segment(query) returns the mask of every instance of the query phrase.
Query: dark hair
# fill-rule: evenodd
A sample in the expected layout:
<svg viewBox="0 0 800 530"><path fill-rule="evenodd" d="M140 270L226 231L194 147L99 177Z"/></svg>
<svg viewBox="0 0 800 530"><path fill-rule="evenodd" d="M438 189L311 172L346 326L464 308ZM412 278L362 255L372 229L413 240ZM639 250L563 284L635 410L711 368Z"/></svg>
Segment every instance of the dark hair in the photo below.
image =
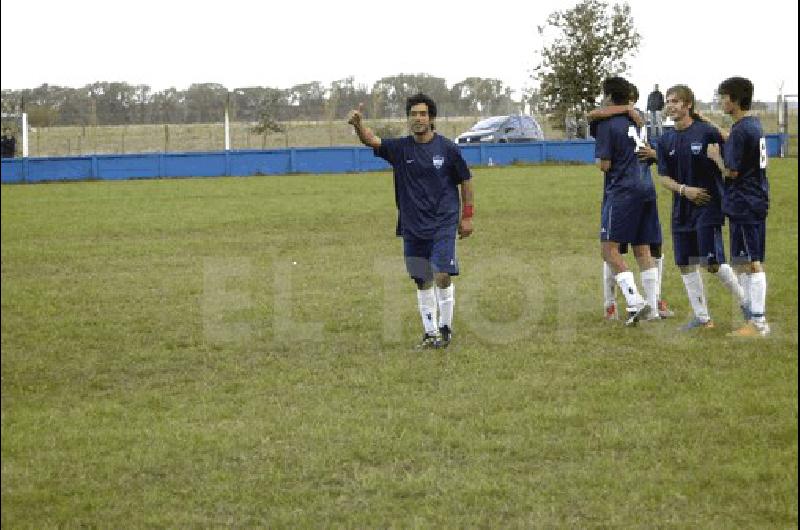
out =
<svg viewBox="0 0 800 530"><path fill-rule="evenodd" d="M638 101L640 95L638 89L634 84L630 83L630 100L634 101L634 102Z"/></svg>
<svg viewBox="0 0 800 530"><path fill-rule="evenodd" d="M602 86L604 95L609 96L614 104L619 105L627 105L630 101L630 88L631 84L622 77L611 77L604 80Z"/></svg>
<svg viewBox="0 0 800 530"><path fill-rule="evenodd" d="M666 96L669 97L669 95L674 93L679 99L687 104L690 108L689 114L692 119L700 121L704 120L697 114L696 107L696 100L693 91L686 85L679 84L671 87L667 90Z"/></svg>
<svg viewBox="0 0 800 530"><path fill-rule="evenodd" d="M437 108L435 102L428 96L423 93L418 93L408 98L406 102L406 113L407 117L410 113L410 110L412 106L422 103L426 104L430 118L436 118L437 114Z"/></svg>
<svg viewBox="0 0 800 530"><path fill-rule="evenodd" d="M748 79L741 77L732 77L723 81L719 86L717 91L721 95L728 95L731 101L738 104L742 110L750 110L752 102L752 98L754 89L753 83Z"/></svg>

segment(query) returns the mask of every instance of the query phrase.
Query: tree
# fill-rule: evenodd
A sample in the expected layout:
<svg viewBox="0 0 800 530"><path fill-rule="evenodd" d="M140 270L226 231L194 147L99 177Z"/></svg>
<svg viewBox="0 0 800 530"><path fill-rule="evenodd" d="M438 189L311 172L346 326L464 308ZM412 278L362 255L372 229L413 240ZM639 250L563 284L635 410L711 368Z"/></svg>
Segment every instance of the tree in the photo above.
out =
<svg viewBox="0 0 800 530"><path fill-rule="evenodd" d="M436 102L440 115L444 115L450 99L450 94L444 78L435 77L425 73L415 74L406 74L402 73L397 75L384 77L375 82L372 88L373 117L404 117L406 99L417 93L422 92L426 94Z"/></svg>
<svg viewBox="0 0 800 530"><path fill-rule="evenodd" d="M286 132L285 126L278 122L278 114L286 99L286 95L284 91L275 89L267 89L266 93L260 107L258 122L252 129L254 133L262 135L265 137L272 132Z"/></svg>
<svg viewBox="0 0 800 530"><path fill-rule="evenodd" d="M535 69L532 78L540 83L539 95L541 103L550 114L555 127L563 129L565 117L569 114L577 118L596 106L598 97L602 94L602 82L606 77L626 74L628 67L627 58L636 54L642 37L634 27L630 6L626 3L614 5L609 15L607 3L600 0L584 0L573 8L563 12L557 11L550 14L545 25L538 28L539 33L546 41L540 53L541 61Z"/></svg>
<svg viewBox="0 0 800 530"><path fill-rule="evenodd" d="M228 97L228 91L223 85L215 83L196 83L191 85L186 92L185 101L188 123L205 123L218 122L222 121L224 114L225 103Z"/></svg>
<svg viewBox="0 0 800 530"><path fill-rule="evenodd" d="M327 88L319 81L312 81L314 82L299 84L294 86L288 90L287 97L290 106L294 111L292 119L320 120L325 114Z"/></svg>
<svg viewBox="0 0 800 530"><path fill-rule="evenodd" d="M473 115L481 114L486 115L502 112L510 113L512 89L503 86L503 81L496 79L489 79L477 77L469 77L454 85L450 92L453 100L459 102L458 111L464 114Z"/></svg>

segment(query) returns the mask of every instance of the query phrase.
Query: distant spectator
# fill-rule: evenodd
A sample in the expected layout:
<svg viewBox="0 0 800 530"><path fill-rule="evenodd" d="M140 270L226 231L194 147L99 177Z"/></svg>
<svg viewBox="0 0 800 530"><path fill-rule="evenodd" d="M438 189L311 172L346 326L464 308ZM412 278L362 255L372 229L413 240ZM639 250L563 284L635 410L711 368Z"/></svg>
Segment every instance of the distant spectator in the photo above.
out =
<svg viewBox="0 0 800 530"><path fill-rule="evenodd" d="M581 139L590 139L591 137L589 130L589 124L585 117L581 115L581 117L577 119L576 136Z"/></svg>
<svg viewBox="0 0 800 530"><path fill-rule="evenodd" d="M663 134L662 111L664 107L664 95L660 92L658 84L655 84L654 89L649 95L647 101L647 110L650 116L650 131L652 137L656 135L660 136Z"/></svg>
<svg viewBox="0 0 800 530"><path fill-rule="evenodd" d="M565 118L565 133L567 139L576 139L578 130L578 125L577 120L575 116L571 114L567 114Z"/></svg>
<svg viewBox="0 0 800 530"><path fill-rule="evenodd" d="M1 138L1 148L0 153L3 158L11 158L15 156L16 150L16 138L11 134L9 129L5 129Z"/></svg>

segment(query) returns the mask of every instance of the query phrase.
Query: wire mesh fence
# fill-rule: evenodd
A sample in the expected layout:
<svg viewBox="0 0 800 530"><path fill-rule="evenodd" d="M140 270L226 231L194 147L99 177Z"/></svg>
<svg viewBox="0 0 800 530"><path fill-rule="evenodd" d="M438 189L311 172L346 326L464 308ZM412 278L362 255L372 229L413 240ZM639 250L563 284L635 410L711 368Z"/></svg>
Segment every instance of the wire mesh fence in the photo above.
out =
<svg viewBox="0 0 800 530"><path fill-rule="evenodd" d="M131 153L213 151L222 150L226 147L223 122L187 124L148 124L124 125L30 127L29 132L29 156L36 157ZM278 149L283 148L358 145L359 141L352 129L343 119L327 121L302 121L282 122L283 132L270 132L262 135L254 132L255 123L235 122L230 123L231 149ZM437 132L449 138L454 138L469 129L481 117L444 117L436 120ZM787 122L789 139L785 155L796 157L798 152L797 141L797 108L789 109ZM399 135L406 134L406 121L402 119L368 120L369 127ZM554 128L546 116L537 116L537 120L544 130L545 138L555 140L565 138L565 131ZM777 113L762 111L754 113L760 117L766 133L778 133ZM724 126L731 126L730 118L719 112L707 112L709 118ZM19 134L17 122L4 122L3 127L11 129L11 134ZM17 141L17 156L21 153L20 141Z"/></svg>

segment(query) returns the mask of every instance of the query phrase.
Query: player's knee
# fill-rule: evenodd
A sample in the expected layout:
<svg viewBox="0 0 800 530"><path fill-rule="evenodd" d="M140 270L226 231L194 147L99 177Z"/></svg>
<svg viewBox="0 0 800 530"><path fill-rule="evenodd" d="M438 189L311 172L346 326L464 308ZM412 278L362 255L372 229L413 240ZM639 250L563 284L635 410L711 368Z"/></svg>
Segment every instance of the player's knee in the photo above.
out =
<svg viewBox="0 0 800 530"><path fill-rule="evenodd" d="M760 261L756 261L749 263L747 266L747 271L752 274L757 273L763 272L763 267Z"/></svg>
<svg viewBox="0 0 800 530"><path fill-rule="evenodd" d="M447 273L437 273L435 276L435 283L440 289L444 289L450 286L451 282L451 276Z"/></svg>

